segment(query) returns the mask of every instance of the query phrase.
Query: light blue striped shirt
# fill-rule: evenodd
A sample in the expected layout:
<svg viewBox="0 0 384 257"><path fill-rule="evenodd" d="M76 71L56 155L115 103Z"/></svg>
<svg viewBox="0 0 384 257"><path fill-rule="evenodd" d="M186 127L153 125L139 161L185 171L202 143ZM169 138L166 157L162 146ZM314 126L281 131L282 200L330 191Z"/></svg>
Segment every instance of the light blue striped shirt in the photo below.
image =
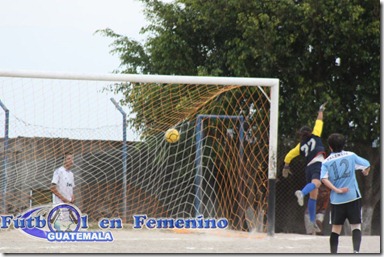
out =
<svg viewBox="0 0 384 257"><path fill-rule="evenodd" d="M340 188L345 187L349 188L348 193L339 194L331 190L330 200L332 204L341 204L353 201L357 199L361 198L361 196L355 174L355 170L364 170L370 166L370 162L352 152L346 151L342 151L335 153L331 153L329 157L325 159L322 164L320 179L327 178L335 187Z"/></svg>

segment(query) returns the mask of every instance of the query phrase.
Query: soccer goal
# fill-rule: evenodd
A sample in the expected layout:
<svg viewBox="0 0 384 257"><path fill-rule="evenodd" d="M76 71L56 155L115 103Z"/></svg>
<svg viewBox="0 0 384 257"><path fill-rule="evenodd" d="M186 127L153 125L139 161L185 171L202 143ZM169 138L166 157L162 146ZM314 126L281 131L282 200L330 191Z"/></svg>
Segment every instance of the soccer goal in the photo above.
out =
<svg viewBox="0 0 384 257"><path fill-rule="evenodd" d="M77 74L69 73L0 71L0 126L1 194L2 212L7 213L22 211L29 205L31 191L36 192L48 190L54 169L62 165L64 152L73 152L75 159L74 167L76 204L90 219L96 221L103 217L120 217L127 223L132 222L132 215L145 213L149 217L190 218L200 215L209 218L227 218L231 229L254 232L274 233L276 163L277 147L279 80L268 78L248 78L117 74ZM179 134L169 142L163 136L171 127Z"/></svg>

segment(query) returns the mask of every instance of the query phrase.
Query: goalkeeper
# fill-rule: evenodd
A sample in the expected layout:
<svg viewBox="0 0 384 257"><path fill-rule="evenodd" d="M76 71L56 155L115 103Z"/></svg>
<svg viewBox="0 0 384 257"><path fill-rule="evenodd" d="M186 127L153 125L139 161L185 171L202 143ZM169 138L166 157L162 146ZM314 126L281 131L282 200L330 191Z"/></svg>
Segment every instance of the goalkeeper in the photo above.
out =
<svg viewBox="0 0 384 257"><path fill-rule="evenodd" d="M313 130L307 126L303 126L299 131L301 142L294 148L289 151L285 157L284 161L285 163L283 171L283 177L287 177L291 173L289 165L294 158L300 155L305 157L306 168L305 169L307 183L302 190L298 190L294 193L298 200L298 204L303 207L304 203L304 197L309 193L308 210L310 222L317 234L321 231L315 221L316 215L316 205L318 193L318 189L321 184L320 177L320 173L322 162L325 158L326 155L324 146L320 137L323 129L323 113L326 103L325 103L320 106L317 118Z"/></svg>

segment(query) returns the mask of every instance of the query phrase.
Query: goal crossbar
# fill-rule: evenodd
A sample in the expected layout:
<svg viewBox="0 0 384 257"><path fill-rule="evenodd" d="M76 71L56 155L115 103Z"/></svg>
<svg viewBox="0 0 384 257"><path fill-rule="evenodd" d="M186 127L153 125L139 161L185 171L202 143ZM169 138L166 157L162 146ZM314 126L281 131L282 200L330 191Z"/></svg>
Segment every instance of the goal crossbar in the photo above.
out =
<svg viewBox="0 0 384 257"><path fill-rule="evenodd" d="M269 78L258 78L236 77L191 76L169 75L153 75L131 74L99 74L58 72L26 71L12 71L2 70L0 73L0 77L11 77L28 78L51 79L76 80L105 81L123 82L146 83L178 84L196 84L219 85L230 85L234 86L238 85L243 86L243 85L250 86L266 86L273 87L279 84L279 79Z"/></svg>

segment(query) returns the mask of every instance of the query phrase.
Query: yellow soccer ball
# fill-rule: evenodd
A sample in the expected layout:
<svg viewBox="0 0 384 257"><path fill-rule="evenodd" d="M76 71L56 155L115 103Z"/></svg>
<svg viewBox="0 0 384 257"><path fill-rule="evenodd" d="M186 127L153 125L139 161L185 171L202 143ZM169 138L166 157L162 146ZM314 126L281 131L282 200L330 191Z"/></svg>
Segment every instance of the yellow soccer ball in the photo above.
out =
<svg viewBox="0 0 384 257"><path fill-rule="evenodd" d="M170 129L165 132L165 140L170 143L176 143L180 138L180 136L179 131L173 128Z"/></svg>

